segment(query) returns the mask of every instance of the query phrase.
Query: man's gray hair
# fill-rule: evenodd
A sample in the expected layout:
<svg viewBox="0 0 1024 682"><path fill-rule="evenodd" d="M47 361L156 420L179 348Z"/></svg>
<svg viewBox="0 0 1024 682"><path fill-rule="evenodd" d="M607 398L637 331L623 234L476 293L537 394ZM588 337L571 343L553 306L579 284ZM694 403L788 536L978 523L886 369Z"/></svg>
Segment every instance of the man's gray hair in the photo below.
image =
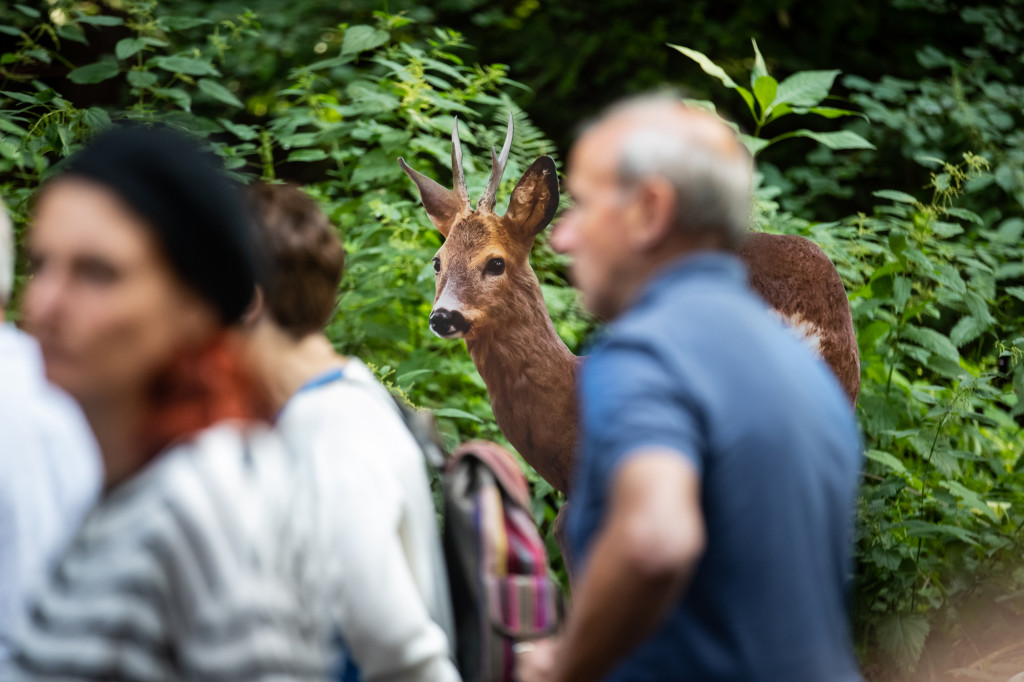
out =
<svg viewBox="0 0 1024 682"><path fill-rule="evenodd" d="M609 110L608 116L633 113L639 114L634 131L625 135L619 165L620 180L627 187L647 177L660 177L669 181L677 194L676 223L678 229L694 235L717 235L728 248L736 249L741 245L749 230L751 216L752 184L752 160L744 145L722 120L723 134L734 136L735 154L716 149L715 141L704 139L698 131L690 132L684 125L674 124L674 115L682 106L679 98L668 94L640 96L623 101Z"/></svg>
<svg viewBox="0 0 1024 682"><path fill-rule="evenodd" d="M12 224L2 200L0 200L0 308L9 302L13 291L15 248ZM0 322L4 321L0 316Z"/></svg>

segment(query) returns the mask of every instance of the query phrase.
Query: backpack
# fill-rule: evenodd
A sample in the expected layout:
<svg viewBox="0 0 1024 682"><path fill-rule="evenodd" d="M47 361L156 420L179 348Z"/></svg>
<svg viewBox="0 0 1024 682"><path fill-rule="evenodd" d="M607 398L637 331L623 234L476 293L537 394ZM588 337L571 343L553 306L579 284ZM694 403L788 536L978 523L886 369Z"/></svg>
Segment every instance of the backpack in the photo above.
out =
<svg viewBox="0 0 1024 682"><path fill-rule="evenodd" d="M396 400L409 428L422 449L427 463L441 476L444 520L443 543L456 629L456 664L464 682L513 682L515 665L514 643L553 634L559 625L563 608L561 589L549 574L546 546L530 514L530 496L527 482L515 458L497 443L473 440L462 445L445 461L431 413L424 411L413 411Z"/></svg>
<svg viewBox="0 0 1024 682"><path fill-rule="evenodd" d="M448 462L444 474L445 522L443 540L455 617L457 666L465 682L511 682L514 678L514 643L553 634L559 625L561 606L560 588L550 576L545 545L529 512L530 500L527 482L518 464L508 451L493 442L471 441L457 448Z"/></svg>

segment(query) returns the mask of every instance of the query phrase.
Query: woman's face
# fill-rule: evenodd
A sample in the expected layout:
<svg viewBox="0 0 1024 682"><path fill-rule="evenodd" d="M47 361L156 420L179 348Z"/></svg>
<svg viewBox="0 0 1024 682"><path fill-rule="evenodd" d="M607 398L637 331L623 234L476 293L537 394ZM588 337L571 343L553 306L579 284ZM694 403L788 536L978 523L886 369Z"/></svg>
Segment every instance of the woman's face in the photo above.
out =
<svg viewBox="0 0 1024 682"><path fill-rule="evenodd" d="M45 190L40 198L29 237L29 252L33 273L23 299L27 329L39 339L49 379L86 404L93 401L141 397L155 375L181 351L207 341L219 327L213 309L181 282L166 260L150 228L115 194L101 185L78 179L61 179Z"/></svg>

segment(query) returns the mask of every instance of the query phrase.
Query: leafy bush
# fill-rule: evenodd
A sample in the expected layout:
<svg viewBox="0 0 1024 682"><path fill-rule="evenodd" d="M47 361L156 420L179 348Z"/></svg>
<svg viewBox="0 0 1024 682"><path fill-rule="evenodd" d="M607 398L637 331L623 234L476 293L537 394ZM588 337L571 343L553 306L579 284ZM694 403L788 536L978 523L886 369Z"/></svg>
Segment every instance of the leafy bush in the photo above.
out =
<svg viewBox="0 0 1024 682"><path fill-rule="evenodd" d="M507 197L519 176L536 157L555 150L505 92L513 85L502 66L468 64L458 55L466 51L457 32L413 25L404 17L378 14L374 23L334 28L334 52L291 70L278 90L252 91L239 85L232 70L232 49L259 37L261 19L250 13L217 22L160 13L152 2L125 2L123 15L87 14L68 2L45 17L21 4L0 14L1 32L19 37L18 49L2 57L5 84L0 95L0 188L20 230L27 219L33 193L83 141L117 120L161 121L202 137L240 177L302 179L344 235L348 261L337 312L326 331L339 351L366 359L381 378L415 404L435 409L449 445L477 436L501 440L483 384L461 342L442 341L429 333L427 323L433 291L432 257L442 240L427 218L412 185L398 167L398 156L442 182L450 182L451 126L458 116L470 194L481 194L490 168L489 146L502 144L508 112L515 116L516 134L500 197ZM588 328L562 275L562 264L541 239L532 259L560 333L572 346ZM74 84L114 88L113 107L76 105ZM86 64L68 63L61 53L69 40L111 45ZM531 470L536 492L535 512L546 525L553 519L559 499ZM60 64L62 73L53 77L51 66Z"/></svg>
<svg viewBox="0 0 1024 682"><path fill-rule="evenodd" d="M927 638L950 628L961 604L981 593L1001 609L1022 609L1023 571L1013 565L1024 543L1024 459L1021 454L1024 335L1024 173L1019 0L959 10L955 17L983 32L983 40L955 54L932 46L918 49L918 65L927 75L871 80L819 70L775 78L757 50L748 89L701 53L677 47L731 89L751 116L748 143L759 156L758 229L809 236L832 258L848 287L863 369L859 413L867 448L857 541L855 631L866 660L913 666ZM0 35L12 45L0 58L0 190L22 230L36 189L81 142L117 120L163 121L203 137L239 176L303 181L344 233L349 265L329 334L339 351L360 355L411 402L435 409L449 443L476 436L500 439L482 382L461 344L438 340L426 330L433 285L429 259L441 242L396 162L398 155L432 177L449 183L450 125L458 115L471 194L478 197L489 169L488 146L500 143L508 111L514 112L517 132L501 198L533 159L556 150L508 96L519 88L502 66L464 62L467 49L459 34L410 20L423 12L372 15L369 2L346 3L359 23L344 24L343 10L323 10L323 27L309 23L309 5L253 0L252 6L275 9L266 17L245 10L241 0L218 3L214 19L205 19L207 2L124 0L116 12L96 13L97 2L48 0L47 14L25 3L0 8ZM559 334L575 349L588 328L556 257L541 238L532 258ZM549 523L561 499L531 473L537 518ZM801 137L816 143L804 163L776 166L780 150L799 149ZM940 17L954 11L943 1L899 0ZM853 91L847 104L829 94L835 82ZM853 105L869 117L837 120Z"/></svg>

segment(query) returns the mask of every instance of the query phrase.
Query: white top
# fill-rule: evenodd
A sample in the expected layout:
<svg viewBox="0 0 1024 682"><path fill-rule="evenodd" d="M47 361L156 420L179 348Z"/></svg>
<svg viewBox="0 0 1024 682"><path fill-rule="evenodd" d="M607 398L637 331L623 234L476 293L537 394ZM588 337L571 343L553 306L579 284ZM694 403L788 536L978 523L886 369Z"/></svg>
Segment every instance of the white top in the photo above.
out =
<svg viewBox="0 0 1024 682"><path fill-rule="evenodd" d="M11 325L0 322L0 664L8 657L12 634L24 615L27 595L31 586L45 574L95 498L101 484L101 464L93 436L75 401L45 381L41 355L34 341Z"/></svg>
<svg viewBox="0 0 1024 682"><path fill-rule="evenodd" d="M390 396L361 362L352 358L345 367L343 379L298 392L287 404L278 418L278 428L292 452L308 458L318 485L316 491L326 522L321 545L336 553L340 571L333 602L337 604L341 634L364 680L437 681L458 680L449 645L454 628L438 525L422 454Z"/></svg>

